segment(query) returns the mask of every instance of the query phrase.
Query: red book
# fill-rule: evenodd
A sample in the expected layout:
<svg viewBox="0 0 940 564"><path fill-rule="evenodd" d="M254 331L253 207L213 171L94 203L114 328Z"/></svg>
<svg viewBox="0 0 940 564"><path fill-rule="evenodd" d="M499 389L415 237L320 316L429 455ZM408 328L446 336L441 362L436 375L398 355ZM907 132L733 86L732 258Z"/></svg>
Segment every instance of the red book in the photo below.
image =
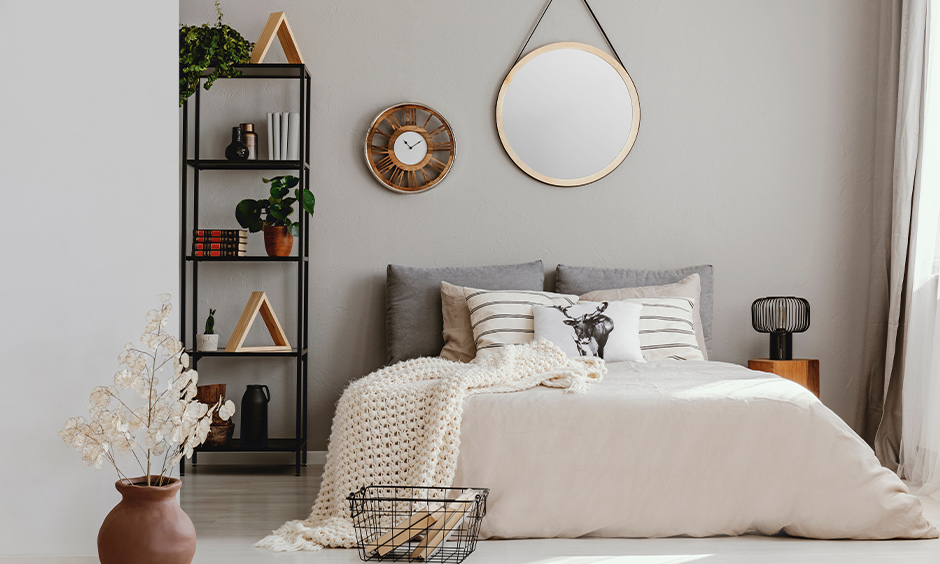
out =
<svg viewBox="0 0 940 564"><path fill-rule="evenodd" d="M199 237L221 237L225 236L232 237L247 237L247 231L238 229L194 229L194 236Z"/></svg>
<svg viewBox="0 0 940 564"><path fill-rule="evenodd" d="M240 237L220 236L216 237L208 236L194 236L194 242L199 243L238 243L243 244L247 242L247 237Z"/></svg>
<svg viewBox="0 0 940 564"><path fill-rule="evenodd" d="M234 250L247 251L247 244L209 243L202 243L196 242L193 246L195 250Z"/></svg>
<svg viewBox="0 0 940 564"><path fill-rule="evenodd" d="M194 250L194 256L199 257L233 257L246 256L245 251L231 250Z"/></svg>

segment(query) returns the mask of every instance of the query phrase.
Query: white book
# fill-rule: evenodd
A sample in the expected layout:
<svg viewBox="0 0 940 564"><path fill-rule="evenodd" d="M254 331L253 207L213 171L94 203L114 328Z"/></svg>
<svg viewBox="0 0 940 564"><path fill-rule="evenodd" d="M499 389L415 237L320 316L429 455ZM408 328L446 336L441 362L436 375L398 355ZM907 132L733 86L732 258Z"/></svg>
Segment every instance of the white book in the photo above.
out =
<svg viewBox="0 0 940 564"><path fill-rule="evenodd" d="M287 160L289 152L289 114L285 112L280 113L281 121L281 128L280 132L281 142L281 160Z"/></svg>
<svg viewBox="0 0 940 564"><path fill-rule="evenodd" d="M267 118L267 142L268 150L267 154L268 160L275 160L274 151L273 119L273 115L270 111L266 114Z"/></svg>
<svg viewBox="0 0 940 564"><path fill-rule="evenodd" d="M289 113L288 144L287 158L290 160L300 160L300 138L301 132L300 117L299 113L293 112Z"/></svg>
<svg viewBox="0 0 940 564"><path fill-rule="evenodd" d="M281 160L281 124L280 113L275 112L272 116L273 124L273 155L272 160Z"/></svg>

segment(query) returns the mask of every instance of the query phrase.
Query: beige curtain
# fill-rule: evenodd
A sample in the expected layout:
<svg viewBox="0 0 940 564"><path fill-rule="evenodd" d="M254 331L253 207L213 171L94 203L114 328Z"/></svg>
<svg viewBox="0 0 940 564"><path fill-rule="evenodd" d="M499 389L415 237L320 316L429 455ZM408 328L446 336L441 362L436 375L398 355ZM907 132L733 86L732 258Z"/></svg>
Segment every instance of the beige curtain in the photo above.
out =
<svg viewBox="0 0 940 564"><path fill-rule="evenodd" d="M910 290L907 278L911 235L911 217L921 146L920 142L924 116L925 52L927 32L928 0L893 0L882 3L881 11L880 54L874 175L872 244L873 254L870 277L870 296L866 333L865 378L863 382L858 427L884 465L894 470L898 468L902 423L902 392Z"/></svg>

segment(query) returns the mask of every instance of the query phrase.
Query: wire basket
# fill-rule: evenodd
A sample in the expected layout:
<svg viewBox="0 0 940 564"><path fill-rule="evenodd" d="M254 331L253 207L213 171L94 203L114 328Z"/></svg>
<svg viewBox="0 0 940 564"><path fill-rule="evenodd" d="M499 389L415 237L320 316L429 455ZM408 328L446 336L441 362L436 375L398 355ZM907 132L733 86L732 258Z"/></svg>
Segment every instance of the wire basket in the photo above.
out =
<svg viewBox="0 0 940 564"><path fill-rule="evenodd" d="M352 521L354 526L360 558L365 561L380 560L415 562L460 563L475 550L482 519L486 513L486 501L489 491L485 488L388 486L375 485L364 487L348 496Z"/></svg>

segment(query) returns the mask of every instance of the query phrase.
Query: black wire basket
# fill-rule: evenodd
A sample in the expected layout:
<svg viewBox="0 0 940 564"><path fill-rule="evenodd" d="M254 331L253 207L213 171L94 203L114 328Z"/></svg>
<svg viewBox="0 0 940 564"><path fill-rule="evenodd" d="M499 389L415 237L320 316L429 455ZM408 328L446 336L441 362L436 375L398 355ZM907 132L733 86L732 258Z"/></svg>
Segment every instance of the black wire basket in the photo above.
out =
<svg viewBox="0 0 940 564"><path fill-rule="evenodd" d="M371 485L347 495L360 557L363 561L378 560L413 562L460 563L475 550L482 518L486 515L486 500L489 492L487 488L389 486Z"/></svg>

